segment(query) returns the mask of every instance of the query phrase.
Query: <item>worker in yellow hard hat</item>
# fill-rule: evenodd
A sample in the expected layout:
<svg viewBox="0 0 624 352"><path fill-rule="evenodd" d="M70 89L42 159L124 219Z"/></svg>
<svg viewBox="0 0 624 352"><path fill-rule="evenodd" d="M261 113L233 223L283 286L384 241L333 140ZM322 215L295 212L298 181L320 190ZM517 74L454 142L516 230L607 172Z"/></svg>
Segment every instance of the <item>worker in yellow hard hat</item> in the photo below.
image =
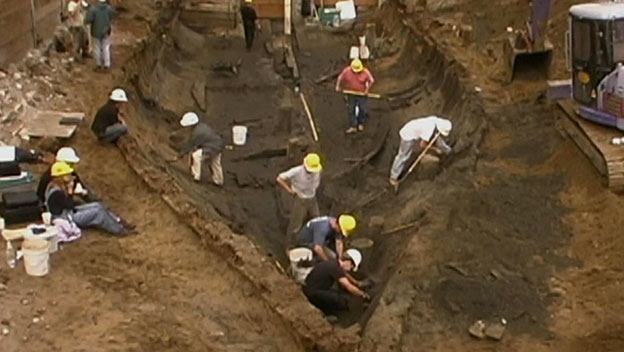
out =
<svg viewBox="0 0 624 352"><path fill-rule="evenodd" d="M354 59L349 66L344 69L338 77L335 88L337 92L343 92L346 96L347 100L349 123L349 127L346 131L347 135L360 131L364 131L364 124L368 118L367 97L370 89L375 81L369 70L365 68L360 59Z"/></svg>
<svg viewBox="0 0 624 352"><path fill-rule="evenodd" d="M316 196L316 192L320 184L322 167L320 156L315 153L309 153L303 158L303 163L279 174L276 180L277 184L293 196L293 202L291 207L287 234L288 242L294 241L296 235L305 221L319 216L319 209Z"/></svg>
<svg viewBox="0 0 624 352"><path fill-rule="evenodd" d="M324 261L333 258L342 258L344 250L344 238L352 235L357 225L356 220L352 215L342 214L337 218L328 216L318 217L308 221L299 234L298 245L312 249L316 258Z"/></svg>
<svg viewBox="0 0 624 352"><path fill-rule="evenodd" d="M116 235L121 235L135 232L134 226L125 221L105 207L101 202L91 202L79 205L75 204L72 196L75 189L74 184L75 180L73 176L74 168L66 162L62 161L57 161L52 166L50 172L52 179L48 185L45 194L45 205L54 220L58 219L68 223L73 224L82 229L90 227L95 227Z"/></svg>

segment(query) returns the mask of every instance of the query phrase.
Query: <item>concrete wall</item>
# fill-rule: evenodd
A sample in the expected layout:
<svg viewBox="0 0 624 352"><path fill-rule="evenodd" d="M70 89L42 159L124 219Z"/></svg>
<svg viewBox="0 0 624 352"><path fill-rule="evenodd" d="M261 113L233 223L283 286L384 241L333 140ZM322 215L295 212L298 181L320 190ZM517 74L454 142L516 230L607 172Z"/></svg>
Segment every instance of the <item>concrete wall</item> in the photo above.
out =
<svg viewBox="0 0 624 352"><path fill-rule="evenodd" d="M38 41L47 39L52 36L55 28L60 22L60 16L61 0L0 0L0 48L0 67L4 67L10 63L20 59L31 49L36 45L34 37Z"/></svg>

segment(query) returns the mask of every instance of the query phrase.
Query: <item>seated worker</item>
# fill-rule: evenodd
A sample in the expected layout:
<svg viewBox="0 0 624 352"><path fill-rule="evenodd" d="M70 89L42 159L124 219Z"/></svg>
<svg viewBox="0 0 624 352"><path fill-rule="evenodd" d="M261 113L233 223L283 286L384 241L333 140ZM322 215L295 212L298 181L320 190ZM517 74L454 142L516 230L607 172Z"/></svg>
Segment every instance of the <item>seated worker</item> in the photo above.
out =
<svg viewBox="0 0 624 352"><path fill-rule="evenodd" d="M82 229L90 227L95 227L113 234L123 235L133 232L134 227L118 217L110 211L99 202L93 202L75 206L72 196L74 188L73 168L68 164L64 162L56 162L52 165L51 172L52 179L47 188L45 194L45 203L48 210L52 215L53 219L57 218L61 218L74 223Z"/></svg>
<svg viewBox="0 0 624 352"><path fill-rule="evenodd" d="M315 266L306 278L303 291L310 303L328 315L334 314L348 309L348 296L340 289L343 289L354 296L360 297L366 301L370 300L369 295L361 289L360 283L352 279L348 272L352 271L356 271L362 259L361 254L356 250L348 250L340 259L323 261ZM333 288L336 283L337 289Z"/></svg>
<svg viewBox="0 0 624 352"><path fill-rule="evenodd" d="M298 241L298 245L310 248L314 252L315 258L325 261L331 258L341 258L344 251L343 238L350 235L356 227L356 221L354 217L350 215L342 214L337 218L326 216L315 218L307 222L305 226L300 230Z"/></svg>
<svg viewBox="0 0 624 352"><path fill-rule="evenodd" d="M98 139L103 142L114 143L122 136L127 134L129 130L125 122L122 117L121 106L128 101L125 91L121 89L116 89L111 92L109 101L98 110L91 126L92 130Z"/></svg>
<svg viewBox="0 0 624 352"><path fill-rule="evenodd" d="M86 188L75 170L76 166L79 163L80 159L75 150L70 147L63 147L58 150L55 159L56 162L64 162L70 165L74 170L72 174L74 182L74 188L72 194L74 197L78 197L85 202L91 202L99 200L97 196L92 192L86 189ZM38 197L41 201L45 201L46 190L52 179L51 172L51 165L41 176L36 190Z"/></svg>

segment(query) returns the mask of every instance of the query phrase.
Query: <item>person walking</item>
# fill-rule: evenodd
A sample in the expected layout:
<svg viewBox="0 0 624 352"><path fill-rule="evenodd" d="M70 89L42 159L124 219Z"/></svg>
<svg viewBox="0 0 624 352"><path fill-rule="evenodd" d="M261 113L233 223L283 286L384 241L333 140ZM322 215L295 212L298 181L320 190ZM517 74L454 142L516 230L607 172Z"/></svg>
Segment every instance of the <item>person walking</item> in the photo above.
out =
<svg viewBox="0 0 624 352"><path fill-rule="evenodd" d="M305 284L303 291L309 302L322 311L327 315L334 314L348 309L348 295L343 292L345 291L354 296L359 297L366 301L370 301L370 297L363 289L360 282L353 279L348 273L357 270L362 260L361 254L357 250L349 249L340 259L324 261L316 265L306 277ZM335 287L344 289L342 290L333 288Z"/></svg>
<svg viewBox="0 0 624 352"><path fill-rule="evenodd" d="M199 121L199 117L195 112L187 112L179 122L182 127L194 127L188 140L180 149L179 155L175 158L168 161L174 162L180 159L185 155L191 153L190 164L191 173L195 181L201 181L202 171L202 166L206 161L210 161L210 168L212 176L212 180L215 185L222 186L224 182L223 170L221 162L222 154L225 144L223 138L205 123Z"/></svg>
<svg viewBox="0 0 624 352"><path fill-rule="evenodd" d="M320 216L319 209L316 197L316 192L320 184L322 167L319 155L315 153L310 153L305 156L303 163L279 174L276 180L279 185L290 194L294 196L287 230L287 238L294 238L305 221Z"/></svg>
<svg viewBox="0 0 624 352"><path fill-rule="evenodd" d="M123 89L116 89L112 91L106 104L101 107L98 111L91 126L91 129L99 140L108 143L114 143L122 136L127 134L129 130L123 118L123 114L120 110L123 104L127 103L128 101L127 95Z"/></svg>
<svg viewBox="0 0 624 352"><path fill-rule="evenodd" d="M75 60L79 62L88 57L89 49L89 42L84 23L85 19L85 8L89 5L83 0L70 0L67 5L67 11L68 13L67 22L69 30L72 35L72 50Z"/></svg>
<svg viewBox="0 0 624 352"><path fill-rule="evenodd" d="M45 204L48 210L52 215L53 219L60 218L75 224L82 229L92 227L98 228L113 234L122 235L134 232L134 227L110 211L101 202L92 202L76 206L73 201L72 196L75 181L73 176L74 170L70 165L64 162L55 162L51 168L51 173L52 179L47 188L45 194Z"/></svg>
<svg viewBox="0 0 624 352"><path fill-rule="evenodd" d="M245 41L247 51L251 50L255 36L256 28L261 31L261 27L258 21L258 17L256 11L252 5L252 0L244 0L244 2L241 6L240 10L244 32Z"/></svg>
<svg viewBox="0 0 624 352"><path fill-rule="evenodd" d="M411 120L404 125L399 131L400 139L400 144L391 168L389 182L392 187L398 187L400 177L406 164L415 148L419 152L425 148L431 140L438 133L442 136L448 136L452 128L452 122L446 119L440 118L436 116L428 116L430 117L419 118ZM449 155L453 150L446 144L442 138L437 138L435 142L436 150L439 154Z"/></svg>
<svg viewBox="0 0 624 352"><path fill-rule="evenodd" d="M352 234L356 227L356 221L354 217L346 214L341 214L338 218L327 216L317 217L307 222L300 231L298 241L299 246L310 248L313 252L315 257L322 261L330 260L330 258L341 258L344 250L344 239Z"/></svg>
<svg viewBox="0 0 624 352"><path fill-rule="evenodd" d="M375 81L369 70L365 68L360 59L354 59L348 67L344 68L337 79L335 89L338 93L345 91L347 102L349 122L349 127L346 131L347 135L360 131L364 131L364 124L368 118L367 96L371 87Z"/></svg>
<svg viewBox="0 0 624 352"><path fill-rule="evenodd" d="M110 70L111 65L110 52L111 42L110 38L112 29L112 23L115 13L113 7L108 4L106 0L98 0L98 4L90 7L85 20L85 25L90 25L91 31L91 37L93 38L95 45L95 49L96 71L104 72Z"/></svg>

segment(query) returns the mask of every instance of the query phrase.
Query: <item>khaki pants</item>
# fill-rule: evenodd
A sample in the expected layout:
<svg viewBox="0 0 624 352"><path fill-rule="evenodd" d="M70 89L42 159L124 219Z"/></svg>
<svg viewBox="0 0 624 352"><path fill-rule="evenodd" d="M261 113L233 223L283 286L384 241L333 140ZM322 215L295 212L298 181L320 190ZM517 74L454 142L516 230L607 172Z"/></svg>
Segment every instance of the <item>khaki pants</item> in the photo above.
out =
<svg viewBox="0 0 624 352"><path fill-rule="evenodd" d="M221 153L211 158L205 157L202 149L199 149L191 154L190 163L191 174L193 175L194 180L198 182L201 181L202 171L202 166L205 160L210 158L210 167L212 178L213 183L220 186L224 184L224 179L222 167L221 162Z"/></svg>
<svg viewBox="0 0 624 352"><path fill-rule="evenodd" d="M287 232L287 236L291 237L292 241L297 241L298 232L307 220L320 216L318 204L316 198L304 199L294 196L293 202L290 214Z"/></svg>

